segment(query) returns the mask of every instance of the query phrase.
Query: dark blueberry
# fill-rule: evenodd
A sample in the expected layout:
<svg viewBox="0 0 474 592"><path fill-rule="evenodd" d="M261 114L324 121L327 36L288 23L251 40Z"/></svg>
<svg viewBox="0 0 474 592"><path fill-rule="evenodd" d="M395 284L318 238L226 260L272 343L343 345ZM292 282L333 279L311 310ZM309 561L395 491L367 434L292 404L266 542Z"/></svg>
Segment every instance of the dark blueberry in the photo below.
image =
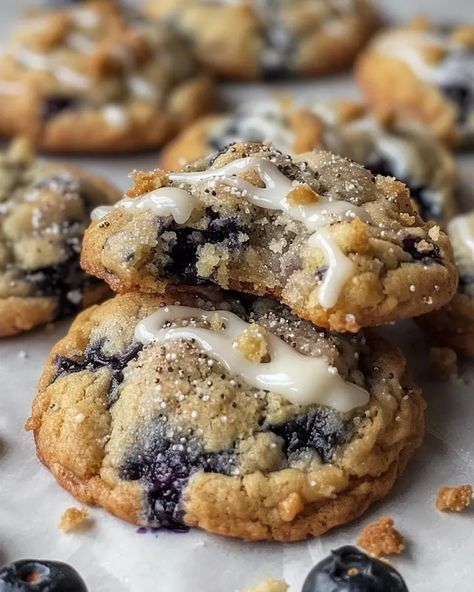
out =
<svg viewBox="0 0 474 592"><path fill-rule="evenodd" d="M441 259L439 247L432 243L430 243L433 250L420 252L417 248L417 244L423 239L417 236L409 236L404 238L402 242L403 250L411 255L414 261L419 261L426 265L434 263L441 263Z"/></svg>
<svg viewBox="0 0 474 592"><path fill-rule="evenodd" d="M74 568L65 563L55 561L26 559L13 562L0 569L0 592L87 592L86 584Z"/></svg>
<svg viewBox="0 0 474 592"><path fill-rule="evenodd" d="M298 416L282 424L270 426L268 429L283 439L284 443L283 449L290 461L295 461L307 452L316 452L326 464L331 460L338 446L346 442L350 435L347 423L343 422L337 414L329 410L322 409L313 413Z"/></svg>
<svg viewBox="0 0 474 592"><path fill-rule="evenodd" d="M319 562L310 572L303 585L302 592L408 592L408 589L402 577L393 567L386 563L370 557L353 546L344 546L331 552L330 556Z"/></svg>
<svg viewBox="0 0 474 592"><path fill-rule="evenodd" d="M181 432L172 437L165 422L158 420L144 441L140 442L121 468L120 476L123 480L141 481L146 489L149 525L174 530L182 530L186 528L182 521L181 496L192 474L201 471L231 475L235 453L231 450L212 453L204 451L202 441L191 433L185 435Z"/></svg>
<svg viewBox="0 0 474 592"><path fill-rule="evenodd" d="M84 353L84 357L80 360L74 360L61 355L57 357L56 362L57 366L56 377L57 377L85 370L94 371L104 367L111 369L112 373L112 379L108 398L109 406L117 401L119 394L119 387L123 380L123 371L129 362L136 357L143 347L143 344L132 344L123 354L112 356L102 353L103 342L89 345Z"/></svg>
<svg viewBox="0 0 474 592"><path fill-rule="evenodd" d="M74 97L57 95L43 99L41 114L42 120L46 122L66 110L71 110L76 109L81 106L81 101Z"/></svg>
<svg viewBox="0 0 474 592"><path fill-rule="evenodd" d="M169 244L169 248L167 252L168 260L164 267L164 272L167 277L174 276L185 282L206 283L203 279L198 277L196 266L199 248L206 243L217 245L231 252L237 252L242 245L242 228L236 217L220 217L209 208L208 214L211 219L206 230L196 230L189 228L170 227L176 235L175 242Z"/></svg>
<svg viewBox="0 0 474 592"><path fill-rule="evenodd" d="M441 89L449 100L456 104L458 111L458 123L463 124L467 123L470 113L474 106L474 97L473 90L464 84L460 83L461 84L449 84L441 87Z"/></svg>

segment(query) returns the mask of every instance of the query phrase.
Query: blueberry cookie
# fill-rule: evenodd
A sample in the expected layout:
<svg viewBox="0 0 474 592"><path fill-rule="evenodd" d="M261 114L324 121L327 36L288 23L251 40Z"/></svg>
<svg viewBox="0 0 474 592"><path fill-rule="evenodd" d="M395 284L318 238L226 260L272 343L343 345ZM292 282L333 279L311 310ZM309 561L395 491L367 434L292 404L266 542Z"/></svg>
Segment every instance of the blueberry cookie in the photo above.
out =
<svg viewBox="0 0 474 592"><path fill-rule="evenodd" d="M286 100L244 105L235 114L207 116L192 124L164 149L160 163L164 169L176 170L185 164L219 150L236 141L270 142L285 153L301 153L319 147L352 159L368 168L375 174L393 176L407 184L423 218L438 220L444 224L455 212L456 170L454 160L449 151L425 131L412 125L397 125L387 121L381 121L359 101L343 100L311 103L301 107Z"/></svg>
<svg viewBox="0 0 474 592"><path fill-rule="evenodd" d="M267 298L223 294L213 288L196 288L192 291L157 296L129 292L83 312L50 354L27 427L34 432L39 457L66 489L83 502L102 505L116 515L138 525L176 529L199 527L211 532L253 540L270 539L288 541L317 536L362 514L372 502L387 494L424 436L424 402L420 391L410 381L402 353L374 333L351 335L332 334L294 316L287 307Z"/></svg>
<svg viewBox="0 0 474 592"><path fill-rule="evenodd" d="M453 245L455 258L459 273L459 285L457 293L449 304L437 311L431 313L418 319L420 324L436 342L445 345L470 357L474 357L474 212L456 216L448 225L448 233Z"/></svg>
<svg viewBox="0 0 474 592"><path fill-rule="evenodd" d="M438 138L449 144L472 144L474 137L474 25L463 25L453 29L431 26L424 21L410 26L388 30L376 37L361 57L357 66L357 78L368 101L386 116L398 119L419 122L427 126Z"/></svg>
<svg viewBox="0 0 474 592"><path fill-rule="evenodd" d="M257 0L250 2L239 0L228 2L224 0L147 0L148 12L160 21L176 27L190 40L199 59L218 74L227 77L247 80L288 76L309 76L326 74L348 67L378 24L378 18L369 0Z"/></svg>
<svg viewBox="0 0 474 592"><path fill-rule="evenodd" d="M10 41L0 59L0 135L8 137L20 133L30 135L41 150L62 152L94 152L115 153L150 148L158 145L211 106L213 99L213 84L210 78L198 68L186 44L168 29L150 26L121 12L118 3L101 0L91 0L62 8L38 11L23 20L13 33Z"/></svg>
<svg viewBox="0 0 474 592"><path fill-rule="evenodd" d="M86 233L82 259L84 268L90 273L106 280L115 291L140 291L162 294L167 285L212 283L224 288L277 297L291 307L294 313L319 325L341 331L385 323L430 311L448 302L455 291L457 276L449 241L443 233L429 236L433 223L424 223L412 208L409 193L404 185L390 178L376 177L359 165L326 152L312 152L291 158L266 144L234 144L221 154L197 163L183 172L167 173L160 170L135 174L136 185L116 207L99 208L93 214L95 221Z"/></svg>
<svg viewBox="0 0 474 592"><path fill-rule="evenodd" d="M69 165L37 161L23 141L16 141L8 152L0 153L0 336L12 335L72 313L101 299L109 292L106 285L87 275L82 271L79 264L81 244L84 231L89 222L91 210L99 204L112 204L120 198L119 192L103 180Z"/></svg>

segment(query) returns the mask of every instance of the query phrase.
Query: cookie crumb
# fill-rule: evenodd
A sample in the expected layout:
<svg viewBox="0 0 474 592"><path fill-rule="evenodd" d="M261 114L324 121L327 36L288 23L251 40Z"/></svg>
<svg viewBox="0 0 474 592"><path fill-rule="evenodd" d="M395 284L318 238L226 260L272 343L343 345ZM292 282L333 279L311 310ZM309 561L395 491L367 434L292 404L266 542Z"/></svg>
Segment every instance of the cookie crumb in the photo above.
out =
<svg viewBox="0 0 474 592"><path fill-rule="evenodd" d="M447 347L430 347L430 366L431 370L436 377L443 380L447 380L452 377L456 377L458 374L457 355L455 351Z"/></svg>
<svg viewBox="0 0 474 592"><path fill-rule="evenodd" d="M291 522L304 509L304 504L302 499L300 495L296 492L292 492L283 500L278 504L278 509L281 519L286 522Z"/></svg>
<svg viewBox="0 0 474 592"><path fill-rule="evenodd" d="M416 217L405 212L400 213L400 219L401 223L405 226L412 226L414 225L416 221Z"/></svg>
<svg viewBox="0 0 474 592"><path fill-rule="evenodd" d="M435 225L428 230L428 234L431 239L436 242L437 241L439 240L440 232L440 227L437 225Z"/></svg>
<svg viewBox="0 0 474 592"><path fill-rule="evenodd" d="M435 507L440 511L448 511L459 512L465 510L471 504L473 489L470 484L453 487L443 486L439 489Z"/></svg>
<svg viewBox="0 0 474 592"><path fill-rule="evenodd" d="M257 363L262 363L269 362L271 358L270 357L269 346L265 329L256 323L254 323L247 329L237 337L234 343L235 348L250 361Z"/></svg>
<svg viewBox="0 0 474 592"><path fill-rule="evenodd" d="M272 578L266 578L262 582L250 588L245 589L243 592L287 592L288 586L286 582L282 580L276 580Z"/></svg>
<svg viewBox="0 0 474 592"><path fill-rule="evenodd" d="M295 187L288 195L288 201L291 206L306 205L311 204L318 203L321 199L319 195L307 185L302 184Z"/></svg>
<svg viewBox="0 0 474 592"><path fill-rule="evenodd" d="M364 530L356 543L363 549L371 555L378 557L394 554L400 554L405 548L403 536L394 527L394 522L392 518L388 517L381 517L377 522L369 524Z"/></svg>
<svg viewBox="0 0 474 592"><path fill-rule="evenodd" d="M89 515L88 510L84 508L79 508L71 507L67 508L61 517L59 527L63 532L68 533L79 529L84 527L89 520Z"/></svg>

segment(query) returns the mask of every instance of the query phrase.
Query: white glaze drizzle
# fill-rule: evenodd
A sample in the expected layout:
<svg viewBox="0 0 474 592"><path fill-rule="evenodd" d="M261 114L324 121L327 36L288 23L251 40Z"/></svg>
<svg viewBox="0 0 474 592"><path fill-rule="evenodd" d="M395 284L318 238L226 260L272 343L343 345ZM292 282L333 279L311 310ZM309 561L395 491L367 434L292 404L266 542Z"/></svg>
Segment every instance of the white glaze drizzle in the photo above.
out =
<svg viewBox="0 0 474 592"><path fill-rule="evenodd" d="M173 187L164 187L152 191L135 199L125 198L116 203L114 206L100 206L94 209L91 214L92 220L99 220L118 207L133 211L150 210L158 216L162 217L171 215L177 224L182 224L186 223L195 208L199 203L197 199L185 190Z"/></svg>
<svg viewBox="0 0 474 592"><path fill-rule="evenodd" d="M82 89L89 88L91 84L91 79L75 70L58 63L46 55L32 52L23 48L21 48L14 52L14 57L24 65L32 69L48 71L60 81L71 86Z"/></svg>
<svg viewBox="0 0 474 592"><path fill-rule="evenodd" d="M470 213L457 216L448 223L448 232L450 237L463 243L470 252L474 259L474 213Z"/></svg>
<svg viewBox="0 0 474 592"><path fill-rule="evenodd" d="M221 363L230 374L241 376L251 387L278 393L295 405L327 405L341 412L346 412L366 404L369 400L369 392L352 383L344 381L334 366L330 366L324 359L301 354L281 339L271 333L267 336L271 360L265 364L249 361L234 345L236 338L251 326L233 313L226 311L205 311L201 309L181 306L165 306L138 323L135 330L135 338L145 345L155 342L175 341L181 339L194 339L211 358ZM220 315L224 326L220 331L190 326L163 328L165 324L173 321L191 319L198 321L205 321L215 314Z"/></svg>
<svg viewBox="0 0 474 592"><path fill-rule="evenodd" d="M129 115L125 107L120 105L114 104L105 105L101 110L102 115L109 125L120 129L124 129L128 127L130 120Z"/></svg>

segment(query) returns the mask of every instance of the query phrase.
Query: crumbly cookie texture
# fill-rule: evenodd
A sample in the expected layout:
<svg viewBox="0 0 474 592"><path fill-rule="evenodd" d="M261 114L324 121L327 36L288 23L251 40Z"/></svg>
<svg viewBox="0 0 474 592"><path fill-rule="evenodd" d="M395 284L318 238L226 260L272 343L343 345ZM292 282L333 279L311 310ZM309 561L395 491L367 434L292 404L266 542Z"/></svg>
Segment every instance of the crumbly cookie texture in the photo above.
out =
<svg viewBox="0 0 474 592"><path fill-rule="evenodd" d="M112 204L120 198L120 192L103 179L73 166L57 163L47 163L36 159L27 140L19 139L6 151L0 154L0 337L15 334L73 313L102 299L109 293L107 286L81 271L79 260L83 233L89 222L91 210L101 204Z"/></svg>
<svg viewBox="0 0 474 592"><path fill-rule="evenodd" d="M357 62L356 76L367 99L375 108L389 118L418 122L428 127L433 134L449 145L458 144L471 145L474 139L474 25L463 25L450 30L433 26L425 21L418 21L409 26L383 31L372 41ZM393 86L394 79L397 83L395 92Z"/></svg>
<svg viewBox="0 0 474 592"><path fill-rule="evenodd" d="M456 167L451 152L425 130L413 124L403 124L391 119L385 119L356 100L315 101L300 105L288 99L242 105L234 114L207 116L192 124L166 146L161 155L160 166L166 170L179 170L182 166L216 151L221 151L235 141L270 142L278 149L289 154L303 153L317 148L327 150L358 162L376 174L395 177L407 185L424 220L438 220L445 224L457 212L454 196L457 183Z"/></svg>
<svg viewBox="0 0 474 592"><path fill-rule="evenodd" d="M255 586L245 589L244 592L287 592L289 588L287 583L282 580L276 580L270 577L264 580Z"/></svg>
<svg viewBox="0 0 474 592"><path fill-rule="evenodd" d="M6 137L20 133L29 135L42 150L61 152L99 152L114 153L145 149L157 146L211 106L213 102L213 84L211 78L199 68L186 43L167 27L152 26L136 14L126 12L117 1L92 0L64 7L35 11L19 23L0 59L0 135Z"/></svg>
<svg viewBox="0 0 474 592"><path fill-rule="evenodd" d="M369 524L358 539L357 544L369 554L378 557L394 554L400 554L405 548L403 537L398 530L394 528L394 520L389 517L382 517L377 522Z"/></svg>
<svg viewBox="0 0 474 592"><path fill-rule="evenodd" d="M169 285L214 283L222 287L275 296L290 306L295 313L320 325L340 331L357 331L359 327L381 324L433 310L450 301L456 287L457 276L448 239L442 231L430 234L435 224L422 222L414 210L405 186L391 178L377 177L353 162L324 152L312 152L291 158L266 145L241 143L230 147L223 153L187 168L188 176L157 171L135 174L136 186L129 193L128 205L97 214L98 220L87 230L81 262L87 271L107 281L115 291L139 290L160 293ZM163 202L152 203L153 199L170 196L177 201L175 210L163 209ZM177 224L172 215L186 221Z"/></svg>
<svg viewBox="0 0 474 592"><path fill-rule="evenodd" d="M99 504L125 520L145 526L171 528L200 527L211 532L253 540L296 540L319 535L362 514L369 505L389 492L424 435L424 400L406 372L406 362L398 350L374 333L351 335L332 334L292 315L288 308L273 300L248 297L233 299L211 289L197 289L193 292L169 294L165 297L133 293L122 295L81 313L65 338L56 345L49 356L27 428L34 431L38 455L60 483L83 503ZM348 388L366 391L368 402L344 412L314 403L296 404L277 392L254 387L232 371L232 365L243 358L237 351L229 369L218 359L227 346L221 345L214 354L186 330L204 331L207 340L222 339L222 331L213 314L217 310L235 314L249 324L256 323L278 340L279 346L298 352L298 359L313 356L319 365L323 361L332 377L337 374ZM184 335L152 341L145 347L137 335L143 335L143 321L150 331L150 314L171 309L163 305L195 307L200 311L178 312L167 320L165 331L184 331ZM247 360L244 366L253 373L257 363ZM263 374L267 363L261 362Z"/></svg>
<svg viewBox="0 0 474 592"><path fill-rule="evenodd" d="M436 502L436 508L441 511L451 511L458 512L463 511L469 507L472 501L473 487L469 484L455 487L442 486L439 490Z"/></svg>
<svg viewBox="0 0 474 592"><path fill-rule="evenodd" d="M451 348L457 352L469 357L474 357L474 216L474 211L456 216L448 225L448 234L453 246L455 259L459 274L459 283L457 292L449 303L440 309L418 319L419 324L430 337L438 344Z"/></svg>
<svg viewBox="0 0 474 592"><path fill-rule="evenodd" d="M62 531L66 533L73 532L82 529L86 526L89 521L89 511L85 508L79 508L71 507L67 508L61 517L59 526Z"/></svg>
<svg viewBox="0 0 474 592"><path fill-rule="evenodd" d="M266 0L250 3L241 0L236 2L185 0L147 0L148 12L159 20L176 27L189 38L198 58L218 74L227 77L241 79L252 79L291 76L310 76L326 74L348 67L356 55L379 24L379 20L372 4L367 0L352 0L342 3L335 0L284 0L272 1Z"/></svg>

